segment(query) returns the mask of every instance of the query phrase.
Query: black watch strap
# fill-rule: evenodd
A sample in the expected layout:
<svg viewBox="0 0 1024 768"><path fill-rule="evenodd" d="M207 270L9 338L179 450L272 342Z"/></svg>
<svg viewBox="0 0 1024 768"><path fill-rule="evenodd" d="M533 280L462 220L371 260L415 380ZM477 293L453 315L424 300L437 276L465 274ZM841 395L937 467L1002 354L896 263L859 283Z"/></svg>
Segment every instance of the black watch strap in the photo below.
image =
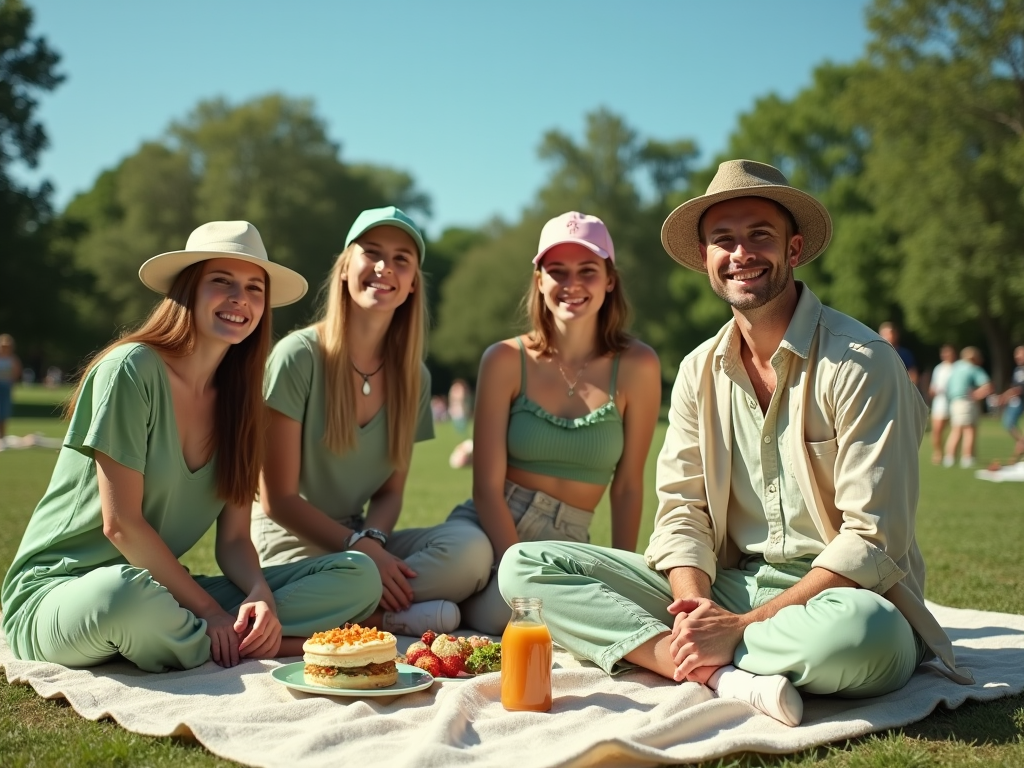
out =
<svg viewBox="0 0 1024 768"><path fill-rule="evenodd" d="M374 528L367 528L362 531L363 535L379 542L385 548L389 537L381 530Z"/></svg>

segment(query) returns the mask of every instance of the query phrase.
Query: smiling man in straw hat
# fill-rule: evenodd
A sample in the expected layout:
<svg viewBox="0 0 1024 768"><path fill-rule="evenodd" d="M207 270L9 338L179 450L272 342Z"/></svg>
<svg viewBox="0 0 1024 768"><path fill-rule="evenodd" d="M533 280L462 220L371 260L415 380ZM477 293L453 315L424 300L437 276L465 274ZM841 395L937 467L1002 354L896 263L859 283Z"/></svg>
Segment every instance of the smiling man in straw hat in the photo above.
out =
<svg viewBox="0 0 1024 768"><path fill-rule="evenodd" d="M953 679L970 683L969 671L957 669L949 640L923 604L924 565L913 534L918 488L918 451L928 412L893 348L860 322L822 305L808 287L794 280L793 269L820 255L831 238L831 218L819 201L791 186L779 170L757 162L739 160L722 163L707 192L672 211L662 229L662 241L670 256L688 268L707 273L712 290L732 307L733 319L682 361L672 395L668 429L657 470L658 509L654 533L644 556L558 542L520 545L503 559L500 576L503 596L526 594L543 598L546 618L555 641L611 672L632 663L670 678L705 683L721 696L745 700L784 723L796 726L802 717L801 691L850 697L877 696L903 687L922 660L938 655Z"/></svg>

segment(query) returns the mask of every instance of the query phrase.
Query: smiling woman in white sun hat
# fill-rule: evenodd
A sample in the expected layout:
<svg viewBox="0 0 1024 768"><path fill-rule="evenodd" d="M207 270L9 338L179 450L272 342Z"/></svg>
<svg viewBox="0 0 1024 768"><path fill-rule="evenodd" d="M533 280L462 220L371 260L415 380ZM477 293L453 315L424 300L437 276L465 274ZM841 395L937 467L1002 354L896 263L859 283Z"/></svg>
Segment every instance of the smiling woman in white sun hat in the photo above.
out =
<svg viewBox="0 0 1024 768"><path fill-rule="evenodd" d="M414 221L398 208L390 206L362 211L352 225L324 286L325 305L317 322L282 339L272 352L266 371L265 395L270 411L268 450L261 483L260 503L253 510L252 537L263 564L286 563L331 552L358 551L372 558L380 571L381 604L366 622L397 634L420 635L428 628L442 633L456 630L460 617L457 603L486 584L492 560L490 544L479 528L463 521L396 531L414 442L433 438L430 375L422 361L426 326L422 266L425 255L424 239Z"/></svg>
<svg viewBox="0 0 1024 768"><path fill-rule="evenodd" d="M348 554L263 571L249 537L249 518L263 452L262 374L271 339L270 307L296 302L307 290L302 276L269 260L257 229L247 222L210 222L193 231L184 250L154 256L139 269L142 282L164 296L140 327L111 344L88 364L69 407L70 425L49 486L32 517L3 586L3 629L17 657L79 667L99 664L119 654L148 671L195 667L210 659L225 667L247 658L296 654L305 636L369 614L376 603L376 570L368 557ZM216 556L224 577L194 577L177 561L217 522Z"/></svg>

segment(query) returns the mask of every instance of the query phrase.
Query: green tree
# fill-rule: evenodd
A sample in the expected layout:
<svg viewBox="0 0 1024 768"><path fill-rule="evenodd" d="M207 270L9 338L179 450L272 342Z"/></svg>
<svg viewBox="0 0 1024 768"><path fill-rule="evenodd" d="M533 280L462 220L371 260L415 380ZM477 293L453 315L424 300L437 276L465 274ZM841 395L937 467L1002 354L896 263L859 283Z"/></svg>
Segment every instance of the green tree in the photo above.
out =
<svg viewBox="0 0 1024 768"><path fill-rule="evenodd" d="M696 343L688 305L676 303L669 287L669 277L677 268L661 247L659 231L673 196L686 187L697 150L692 141L642 140L623 118L603 108L587 115L583 143L560 131L546 132L537 152L551 166L551 174L532 204L515 224L492 223L487 226L492 236L462 257L443 287L439 319L432 346L436 357L465 374L475 369L484 347L521 329L520 301L531 276L530 262L544 221L567 210L580 210L603 218L615 242L616 261L634 308L634 332L657 348L670 368Z"/></svg>
<svg viewBox="0 0 1024 768"><path fill-rule="evenodd" d="M146 143L114 169L101 175L93 189L73 200L65 213L65 225L81 234L70 246L78 263L93 278L91 295L79 299L98 339L108 339L115 327L138 321L158 298L139 283L136 270L146 258L164 251L181 249L191 229L204 221L245 219L258 227L272 259L296 270L308 278L312 290L301 303L275 311L275 329L281 334L311 319L318 289L359 210L395 202L415 213L429 211L429 200L406 173L370 165L350 166L341 161L339 145L330 139L311 102L271 94L236 106L222 100L201 102L184 120L172 124L163 139Z"/></svg>
<svg viewBox="0 0 1024 768"><path fill-rule="evenodd" d="M784 171L792 184L813 194L825 204L833 218L834 236L825 256L800 269L796 277L807 282L824 302L876 328L883 321L900 317L902 312L896 292L900 263L893 247L898 238L877 216L863 179L865 157L870 145L864 122L839 106L857 67L825 63L814 70L811 84L788 101L773 94L758 99L751 110L741 115L724 154L704 174L708 181L721 159L746 158L768 163Z"/></svg>
<svg viewBox="0 0 1024 768"><path fill-rule="evenodd" d="M67 263L49 250L50 186L46 181L35 189L15 182L11 171L16 164L35 168L40 154L47 146L46 132L37 118L38 94L55 89L64 78L57 70L60 57L43 38L30 36L34 13L19 0L0 0L0 330L14 334L19 344L19 351L29 364L37 366L58 352L60 331L68 319L59 300L60 293L73 282L74 276Z"/></svg>
<svg viewBox="0 0 1024 768"><path fill-rule="evenodd" d="M846 108L861 116L872 135L863 175L882 224L899 235L896 251L902 264L896 289L909 326L923 338L938 343L962 327L980 327L987 343L995 380L1006 382L1011 347L1024 331L1024 153L1024 3L1020 0L876 0L867 16L872 34L868 63L858 73L846 101Z"/></svg>

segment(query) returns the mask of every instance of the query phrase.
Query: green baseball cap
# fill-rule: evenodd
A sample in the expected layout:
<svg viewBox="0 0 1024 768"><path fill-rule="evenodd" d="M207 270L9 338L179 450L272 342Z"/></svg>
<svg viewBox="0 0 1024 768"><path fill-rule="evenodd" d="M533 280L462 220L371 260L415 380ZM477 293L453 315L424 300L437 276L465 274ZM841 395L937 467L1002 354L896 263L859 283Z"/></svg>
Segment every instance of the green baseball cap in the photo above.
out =
<svg viewBox="0 0 1024 768"><path fill-rule="evenodd" d="M425 259L425 245L423 237L419 229L413 220L401 210L393 205L380 208L370 209L361 212L352 225L346 237L345 244L346 248L356 239L369 230L378 226L392 226L402 230L412 237L418 248L421 267Z"/></svg>

